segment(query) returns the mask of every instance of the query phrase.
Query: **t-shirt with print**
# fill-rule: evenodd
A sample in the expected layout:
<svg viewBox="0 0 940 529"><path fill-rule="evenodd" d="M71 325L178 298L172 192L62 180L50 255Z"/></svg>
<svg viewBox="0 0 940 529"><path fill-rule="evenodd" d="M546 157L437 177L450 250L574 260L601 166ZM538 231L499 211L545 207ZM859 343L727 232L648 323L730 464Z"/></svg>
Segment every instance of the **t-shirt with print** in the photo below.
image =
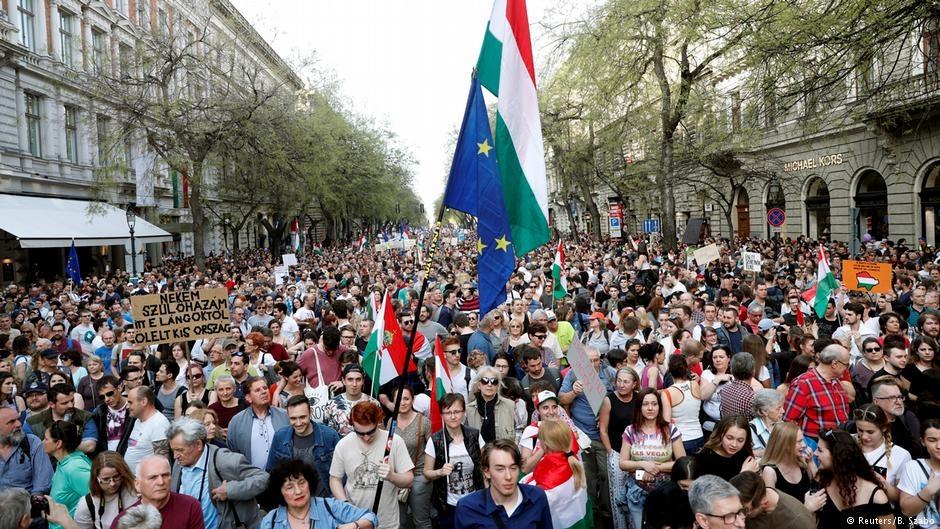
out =
<svg viewBox="0 0 940 529"><path fill-rule="evenodd" d="M900 478L898 484L898 489L912 496L916 496L926 485L929 479L934 473L929 464L929 460L923 459L915 459L905 464L900 471ZM925 505L924 509L915 516L913 524L925 529L937 529L940 525L940 512L937 507L935 498Z"/></svg>
<svg viewBox="0 0 940 529"><path fill-rule="evenodd" d="M348 502L356 506L371 510L379 478L377 472L384 455L388 432L379 429L371 446L365 448L356 434L352 433L342 438L336 446L330 469L331 476L346 480L344 488L348 498ZM376 529L399 529L399 509L397 497L398 488L387 481L383 487L377 515L379 523ZM409 473L414 467L411 457L404 442L398 435L393 438L389 462L394 473Z"/></svg>
<svg viewBox="0 0 940 529"><path fill-rule="evenodd" d="M129 438L128 447L124 458L130 469L136 474L136 468L138 463L146 457L153 454L153 443L156 442L166 440L166 431L170 424L166 417L161 412L156 412L145 421L136 421Z"/></svg>
<svg viewBox="0 0 940 529"><path fill-rule="evenodd" d="M107 432L108 450L115 451L119 443L124 432L124 427L127 421L128 413L128 408L126 400L123 406L117 410L107 407Z"/></svg>
<svg viewBox="0 0 940 529"><path fill-rule="evenodd" d="M97 335L92 325L77 325L70 332L70 338L78 342L83 353L89 354L94 351L93 342Z"/></svg>
<svg viewBox="0 0 940 529"><path fill-rule="evenodd" d="M904 448L898 445L892 444L889 458L886 452L886 443L882 442L881 446L870 452L864 454L865 458L875 471L885 477L889 484L896 486L900 477L900 473L905 464L911 461L910 453Z"/></svg>
<svg viewBox="0 0 940 529"><path fill-rule="evenodd" d="M680 433L676 426L672 424L669 431L670 440L664 441L659 430L652 434L643 433L638 426L629 425L623 434L623 444L630 444L630 461L650 461L662 463L671 461L673 457L672 443L680 438ZM647 479L638 481L641 487L648 489L655 488L656 481L668 479L668 474L661 474L653 480L651 476L643 476Z"/></svg>
<svg viewBox="0 0 940 529"><path fill-rule="evenodd" d="M448 477L442 479L447 479L447 501L448 505L456 506L458 501L474 491L473 478L474 464L462 440L458 442L451 441L447 453L447 462L454 465L454 469ZM424 453L433 458L436 458L436 451L432 440L428 439ZM484 444L481 436L479 440L481 448Z"/></svg>

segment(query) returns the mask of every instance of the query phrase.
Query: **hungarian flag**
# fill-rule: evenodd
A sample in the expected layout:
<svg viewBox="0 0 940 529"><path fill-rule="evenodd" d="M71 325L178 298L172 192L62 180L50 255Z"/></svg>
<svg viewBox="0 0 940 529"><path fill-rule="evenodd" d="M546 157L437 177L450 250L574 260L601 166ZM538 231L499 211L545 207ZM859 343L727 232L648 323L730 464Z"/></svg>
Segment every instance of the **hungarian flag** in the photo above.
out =
<svg viewBox="0 0 940 529"><path fill-rule="evenodd" d="M496 0L488 24L477 65L479 83L498 98L496 119L495 148L505 205L508 214L512 244L518 257L549 241L548 206L545 160L536 86L536 77L525 0Z"/></svg>
<svg viewBox="0 0 940 529"><path fill-rule="evenodd" d="M830 296L833 290L838 289L838 284L831 271L828 259L821 244L818 249L818 260L816 282L813 287L803 292L802 297L806 302L812 305L817 316L820 318L824 317Z"/></svg>
<svg viewBox="0 0 940 529"><path fill-rule="evenodd" d="M447 362L446 362L440 337L437 337L435 344L435 354L434 352L435 364L434 373L435 383L434 387L431 391L431 407L430 405L431 431L432 434L442 429L443 425L442 416L439 403L447 393L453 393L453 385Z"/></svg>
<svg viewBox="0 0 940 529"><path fill-rule="evenodd" d="M556 250L554 262L552 267L553 285L553 294L555 299L564 298L567 294L567 282L563 272L565 261L565 253L563 244L560 240Z"/></svg>
<svg viewBox="0 0 940 529"><path fill-rule="evenodd" d="M393 380L397 377L405 373L406 342L401 329L394 313L393 305L388 294L386 293L380 313L382 317L376 319L375 326L365 349L362 363L364 371L369 375L373 382L372 389L373 397L378 394L379 387ZM416 331L414 350L417 354L420 346L427 347L427 343L422 334ZM416 366L412 358L407 371L416 371Z"/></svg>
<svg viewBox="0 0 940 529"><path fill-rule="evenodd" d="M559 452L549 452L536 465L532 473L522 478L521 483L537 486L545 491L550 509L554 528L561 529L588 529L593 527L592 513L589 506L586 488L583 482L580 489L576 488L575 479L566 454ZM577 445L573 443L573 449L577 450Z"/></svg>

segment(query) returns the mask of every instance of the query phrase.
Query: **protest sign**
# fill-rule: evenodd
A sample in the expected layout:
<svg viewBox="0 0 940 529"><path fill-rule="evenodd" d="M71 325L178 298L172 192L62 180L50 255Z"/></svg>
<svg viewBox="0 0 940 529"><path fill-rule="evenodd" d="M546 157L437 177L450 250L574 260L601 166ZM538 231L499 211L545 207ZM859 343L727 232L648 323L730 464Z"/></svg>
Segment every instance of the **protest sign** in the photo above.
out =
<svg viewBox="0 0 940 529"><path fill-rule="evenodd" d="M218 288L189 291L179 291L135 296L131 296L132 314L136 328L134 343L138 345L146 345L177 342L207 338L226 336L230 335L230 321L227 288Z"/></svg>
<svg viewBox="0 0 940 529"><path fill-rule="evenodd" d="M843 284L848 290L885 294L892 293L892 269L890 263L880 263L860 261L847 260L843 262Z"/></svg>
<svg viewBox="0 0 940 529"><path fill-rule="evenodd" d="M282 261L283 265L288 266L296 266L298 263L296 256L296 254L291 253L289 254L282 254Z"/></svg>
<svg viewBox="0 0 940 529"><path fill-rule="evenodd" d="M282 266L276 266L273 271L275 278L275 286L280 286L285 282L285 278L289 276L289 268L286 264Z"/></svg>
<svg viewBox="0 0 940 529"><path fill-rule="evenodd" d="M756 252L742 252L743 260L743 269L746 271L760 273L762 268L762 262L761 255Z"/></svg>
<svg viewBox="0 0 940 529"><path fill-rule="evenodd" d="M717 245L713 243L698 249L694 253L695 262L700 266L706 265L712 261L718 260L720 257L720 252Z"/></svg>
<svg viewBox="0 0 940 529"><path fill-rule="evenodd" d="M607 392L602 380L589 359L585 347L578 340L574 340L571 344L567 356L569 364L574 371L578 380L583 386L583 393L587 399L596 415L598 414Z"/></svg>

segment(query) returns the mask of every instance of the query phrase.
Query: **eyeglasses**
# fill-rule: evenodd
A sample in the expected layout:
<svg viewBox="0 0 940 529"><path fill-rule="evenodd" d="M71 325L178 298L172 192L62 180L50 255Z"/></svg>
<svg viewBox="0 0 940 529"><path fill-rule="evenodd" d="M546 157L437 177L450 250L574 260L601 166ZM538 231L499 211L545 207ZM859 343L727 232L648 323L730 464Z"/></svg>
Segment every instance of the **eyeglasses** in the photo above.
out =
<svg viewBox="0 0 940 529"><path fill-rule="evenodd" d="M412 325L414 324L414 320L402 320L402 325Z"/></svg>
<svg viewBox="0 0 940 529"><path fill-rule="evenodd" d="M850 363L839 360L834 360L833 363L841 364L847 368L850 367Z"/></svg>
<svg viewBox="0 0 940 529"><path fill-rule="evenodd" d="M894 396L874 397L875 400L888 400L903 401L904 398L903 395L892 395Z"/></svg>
<svg viewBox="0 0 940 529"><path fill-rule="evenodd" d="M99 395L103 398L110 398L114 396L116 392L115 390L110 390L112 391L105 392Z"/></svg>
<svg viewBox="0 0 940 529"><path fill-rule="evenodd" d="M343 339L346 340L351 340L355 339L355 335L345 335L340 337Z"/></svg>
<svg viewBox="0 0 940 529"><path fill-rule="evenodd" d="M377 431L378 428L377 425L370 430L366 432L361 432L357 430L354 429L355 434L360 437L365 437L369 436L373 434Z"/></svg>
<svg viewBox="0 0 940 529"><path fill-rule="evenodd" d="M878 352L882 350L882 348L880 347L873 347L871 348L865 348L865 352Z"/></svg>
<svg viewBox="0 0 940 529"><path fill-rule="evenodd" d="M722 514L721 515L709 513L701 513L706 516L716 518L720 518L727 524L731 524L735 523L738 519L745 519L747 514L747 509L743 508L738 511L732 513Z"/></svg>
<svg viewBox="0 0 940 529"><path fill-rule="evenodd" d="M532 337L535 338L542 340L546 339L547 335L545 334L533 334Z"/></svg>
<svg viewBox="0 0 940 529"><path fill-rule="evenodd" d="M465 413L465 410L451 410L449 411L442 412L443 417L444 416L448 416L455 417L461 415Z"/></svg>
<svg viewBox="0 0 940 529"><path fill-rule="evenodd" d="M460 354L460 350L459 348L457 349L445 350L446 353L455 355L459 355Z"/></svg>
<svg viewBox="0 0 940 529"><path fill-rule="evenodd" d="M502 316L494 316L494 319L497 320L502 320Z"/></svg>
<svg viewBox="0 0 940 529"><path fill-rule="evenodd" d="M105 478L99 476L97 479L98 483L103 485L108 484L116 484L121 482L123 478L121 476L117 476Z"/></svg>
<svg viewBox="0 0 940 529"><path fill-rule="evenodd" d="M498 379L494 377L483 377L480 379L480 383L484 385L497 385L498 383Z"/></svg>
<svg viewBox="0 0 940 529"><path fill-rule="evenodd" d="M139 382L141 381L143 377L141 376L134 378L129 378L125 379L125 382L132 383Z"/></svg>
<svg viewBox="0 0 940 529"><path fill-rule="evenodd" d="M203 374L201 373L193 373L195 374L191 374L189 378L192 380L195 380L203 378Z"/></svg>

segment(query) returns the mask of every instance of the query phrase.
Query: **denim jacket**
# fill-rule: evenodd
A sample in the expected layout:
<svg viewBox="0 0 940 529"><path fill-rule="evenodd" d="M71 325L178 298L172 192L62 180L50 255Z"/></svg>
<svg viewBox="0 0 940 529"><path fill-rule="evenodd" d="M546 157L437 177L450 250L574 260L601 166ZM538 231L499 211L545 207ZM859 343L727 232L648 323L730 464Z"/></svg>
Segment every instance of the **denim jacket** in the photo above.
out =
<svg viewBox="0 0 940 529"><path fill-rule="evenodd" d="M316 422L312 422L313 427L314 445L313 453L314 461L306 461L315 467L318 473L322 490L318 491L311 491L317 496L331 496L328 486L330 475L330 467L335 447L340 438L337 432L328 427ZM265 470L269 472L279 461L293 458L293 449L294 431L292 426L287 426L279 429L273 438Z"/></svg>
<svg viewBox="0 0 940 529"><path fill-rule="evenodd" d="M333 527L367 518L375 528L378 524L377 517L368 510L354 506L348 503L330 498L312 498L309 513L310 519L312 520L311 527ZM286 507L281 506L267 514L262 521L260 529L290 529L290 525Z"/></svg>

